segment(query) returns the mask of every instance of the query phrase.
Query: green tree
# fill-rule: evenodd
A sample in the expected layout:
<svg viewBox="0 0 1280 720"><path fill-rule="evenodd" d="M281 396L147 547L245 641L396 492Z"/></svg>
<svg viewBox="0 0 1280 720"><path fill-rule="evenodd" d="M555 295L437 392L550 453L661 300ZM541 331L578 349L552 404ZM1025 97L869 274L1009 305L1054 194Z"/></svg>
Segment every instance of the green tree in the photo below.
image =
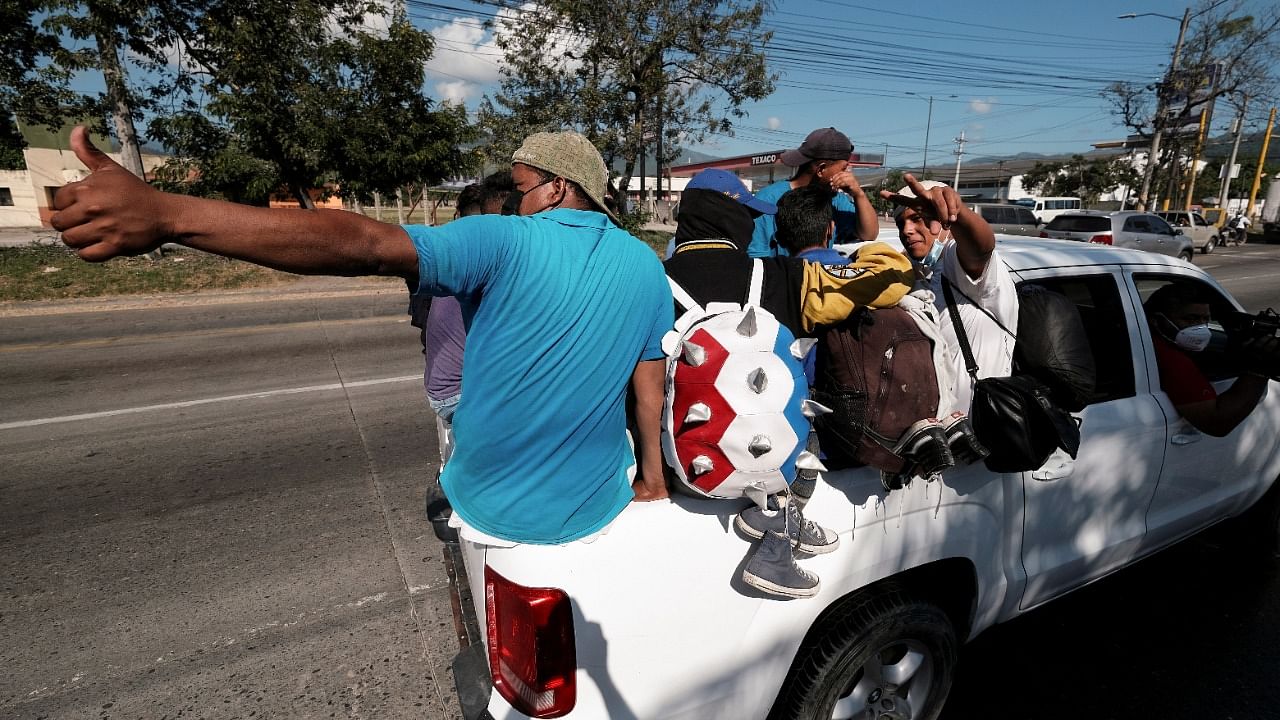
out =
<svg viewBox="0 0 1280 720"><path fill-rule="evenodd" d="M733 134L733 119L743 116L742 103L770 95L776 78L765 69L764 49L773 34L760 28L766 0L621 0L609 3L549 0L531 7L511 8L494 26L496 42L506 57L501 92L480 104L480 123L487 134L490 160L504 159L530 131L575 128L592 140L609 164L620 158L625 168L616 186L621 196L646 149L663 140L663 162L675 158L677 141L698 142L710 134Z"/></svg>
<svg viewBox="0 0 1280 720"><path fill-rule="evenodd" d="M1085 206L1095 203L1100 195L1113 191L1123 185L1133 187L1141 180L1140 175L1133 167L1126 156L1107 158L1086 158L1080 155L1074 155L1065 162L1037 162L1023 177L1023 187L1039 195L1080 197Z"/></svg>
<svg viewBox="0 0 1280 720"><path fill-rule="evenodd" d="M1280 6L1262 7L1252 14L1244 1L1201 0L1194 12L1177 67L1172 69L1158 82L1147 84L1117 82L1103 92L1112 103L1114 115L1137 136L1149 140L1159 127L1164 133L1160 156L1154 159L1156 179L1152 184L1153 198L1180 174L1178 158L1193 153L1197 126L1202 111L1208 112L1209 129L1212 133L1212 111L1216 98L1225 95L1247 95L1253 98L1276 98L1280 52Z"/></svg>
<svg viewBox="0 0 1280 720"><path fill-rule="evenodd" d="M879 212L892 211L896 206L888 200L882 199L879 194L879 189L886 189L895 192L907 184L904 178L905 172L899 169L890 169L874 191L868 192L868 196L874 208Z"/></svg>
<svg viewBox="0 0 1280 720"><path fill-rule="evenodd" d="M191 191L261 202L269 192L286 187L304 207L312 206L312 190L339 192L364 200L374 192L390 192L412 181L430 181L452 173L464 163L459 144L468 139L466 119L458 108L437 109L422 93L423 65L434 49L429 35L412 27L402 11L386 16L383 6L358 0L315 0L286 3L267 9L253 0L229 0L205 5L201 12L188 16L183 38L174 48L183 57L171 86L158 88L173 94L150 126L150 133L175 151L178 157L162 173L169 184L186 184Z"/></svg>

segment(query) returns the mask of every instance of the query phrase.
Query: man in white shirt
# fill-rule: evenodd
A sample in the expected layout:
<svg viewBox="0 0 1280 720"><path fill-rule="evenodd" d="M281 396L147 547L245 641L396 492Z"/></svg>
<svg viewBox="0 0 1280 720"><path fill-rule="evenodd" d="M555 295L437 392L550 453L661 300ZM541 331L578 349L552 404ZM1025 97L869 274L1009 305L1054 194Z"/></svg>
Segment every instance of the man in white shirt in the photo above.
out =
<svg viewBox="0 0 1280 720"><path fill-rule="evenodd" d="M1244 244L1247 240L1247 229L1251 222L1247 215L1240 213L1232 224L1234 239L1236 245Z"/></svg>
<svg viewBox="0 0 1280 720"><path fill-rule="evenodd" d="M943 367L939 367L939 386L945 395L944 383L950 385L953 411L968 413L972 399L973 380L969 377L943 293L943 281L950 281L959 314L979 369L978 377L1010 376L1018 319L1018 298L1011 274L998 256L994 234L987 222L962 203L956 191L940 181L919 181L907 174L907 186L895 193L881 191L881 196L900 206L895 213L900 240L917 273L913 296L932 302L944 341Z"/></svg>

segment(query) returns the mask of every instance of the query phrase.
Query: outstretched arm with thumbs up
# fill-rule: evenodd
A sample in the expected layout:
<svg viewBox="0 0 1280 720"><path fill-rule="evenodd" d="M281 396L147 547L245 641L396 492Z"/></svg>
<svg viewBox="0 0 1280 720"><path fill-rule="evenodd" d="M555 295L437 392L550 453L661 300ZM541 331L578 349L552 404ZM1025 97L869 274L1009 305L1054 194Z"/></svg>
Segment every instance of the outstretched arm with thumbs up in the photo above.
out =
<svg viewBox="0 0 1280 720"><path fill-rule="evenodd" d="M339 210L289 210L260 208L159 192L94 148L83 127L76 127L71 134L71 148L92 173L84 180L62 187L54 197L53 227L62 232L62 240L84 260L99 263L118 256L139 255L169 242L286 271L305 274L417 276L417 255L407 234L398 226L381 223L357 214Z"/></svg>

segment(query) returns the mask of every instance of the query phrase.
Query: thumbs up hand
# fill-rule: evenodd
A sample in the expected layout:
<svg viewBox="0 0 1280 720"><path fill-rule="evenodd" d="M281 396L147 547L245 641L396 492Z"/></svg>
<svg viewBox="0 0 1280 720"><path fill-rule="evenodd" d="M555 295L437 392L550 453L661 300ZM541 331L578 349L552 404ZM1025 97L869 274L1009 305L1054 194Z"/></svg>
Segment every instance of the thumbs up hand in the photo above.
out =
<svg viewBox="0 0 1280 720"><path fill-rule="evenodd" d="M51 219L52 226L62 232L62 242L77 250L78 257L91 262L102 262L118 256L139 255L155 249L172 236L173 232L166 219L172 208L168 196L154 189L105 155L91 143L84 126L73 128L70 141L75 156L92 172L85 180L67 185L58 190L53 201L55 212Z"/></svg>

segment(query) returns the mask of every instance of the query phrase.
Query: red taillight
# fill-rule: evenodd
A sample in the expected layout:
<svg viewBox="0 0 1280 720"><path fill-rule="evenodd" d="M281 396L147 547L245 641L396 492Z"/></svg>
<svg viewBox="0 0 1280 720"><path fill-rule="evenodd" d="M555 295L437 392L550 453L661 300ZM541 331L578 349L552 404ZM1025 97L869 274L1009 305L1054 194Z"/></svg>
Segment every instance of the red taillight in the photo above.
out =
<svg viewBox="0 0 1280 720"><path fill-rule="evenodd" d="M570 601L564 591L554 588L530 588L511 582L486 565L485 583L489 664L494 687L517 710L534 718L553 718L563 716L572 710L576 702L576 650Z"/></svg>
<svg viewBox="0 0 1280 720"><path fill-rule="evenodd" d="M1039 233L1039 237L1043 239L1049 239L1048 233L1044 231L1040 231Z"/></svg>
<svg viewBox="0 0 1280 720"><path fill-rule="evenodd" d="M1111 234L1100 234L1092 236L1089 240L1089 243L1096 244L1113 245L1113 238Z"/></svg>

